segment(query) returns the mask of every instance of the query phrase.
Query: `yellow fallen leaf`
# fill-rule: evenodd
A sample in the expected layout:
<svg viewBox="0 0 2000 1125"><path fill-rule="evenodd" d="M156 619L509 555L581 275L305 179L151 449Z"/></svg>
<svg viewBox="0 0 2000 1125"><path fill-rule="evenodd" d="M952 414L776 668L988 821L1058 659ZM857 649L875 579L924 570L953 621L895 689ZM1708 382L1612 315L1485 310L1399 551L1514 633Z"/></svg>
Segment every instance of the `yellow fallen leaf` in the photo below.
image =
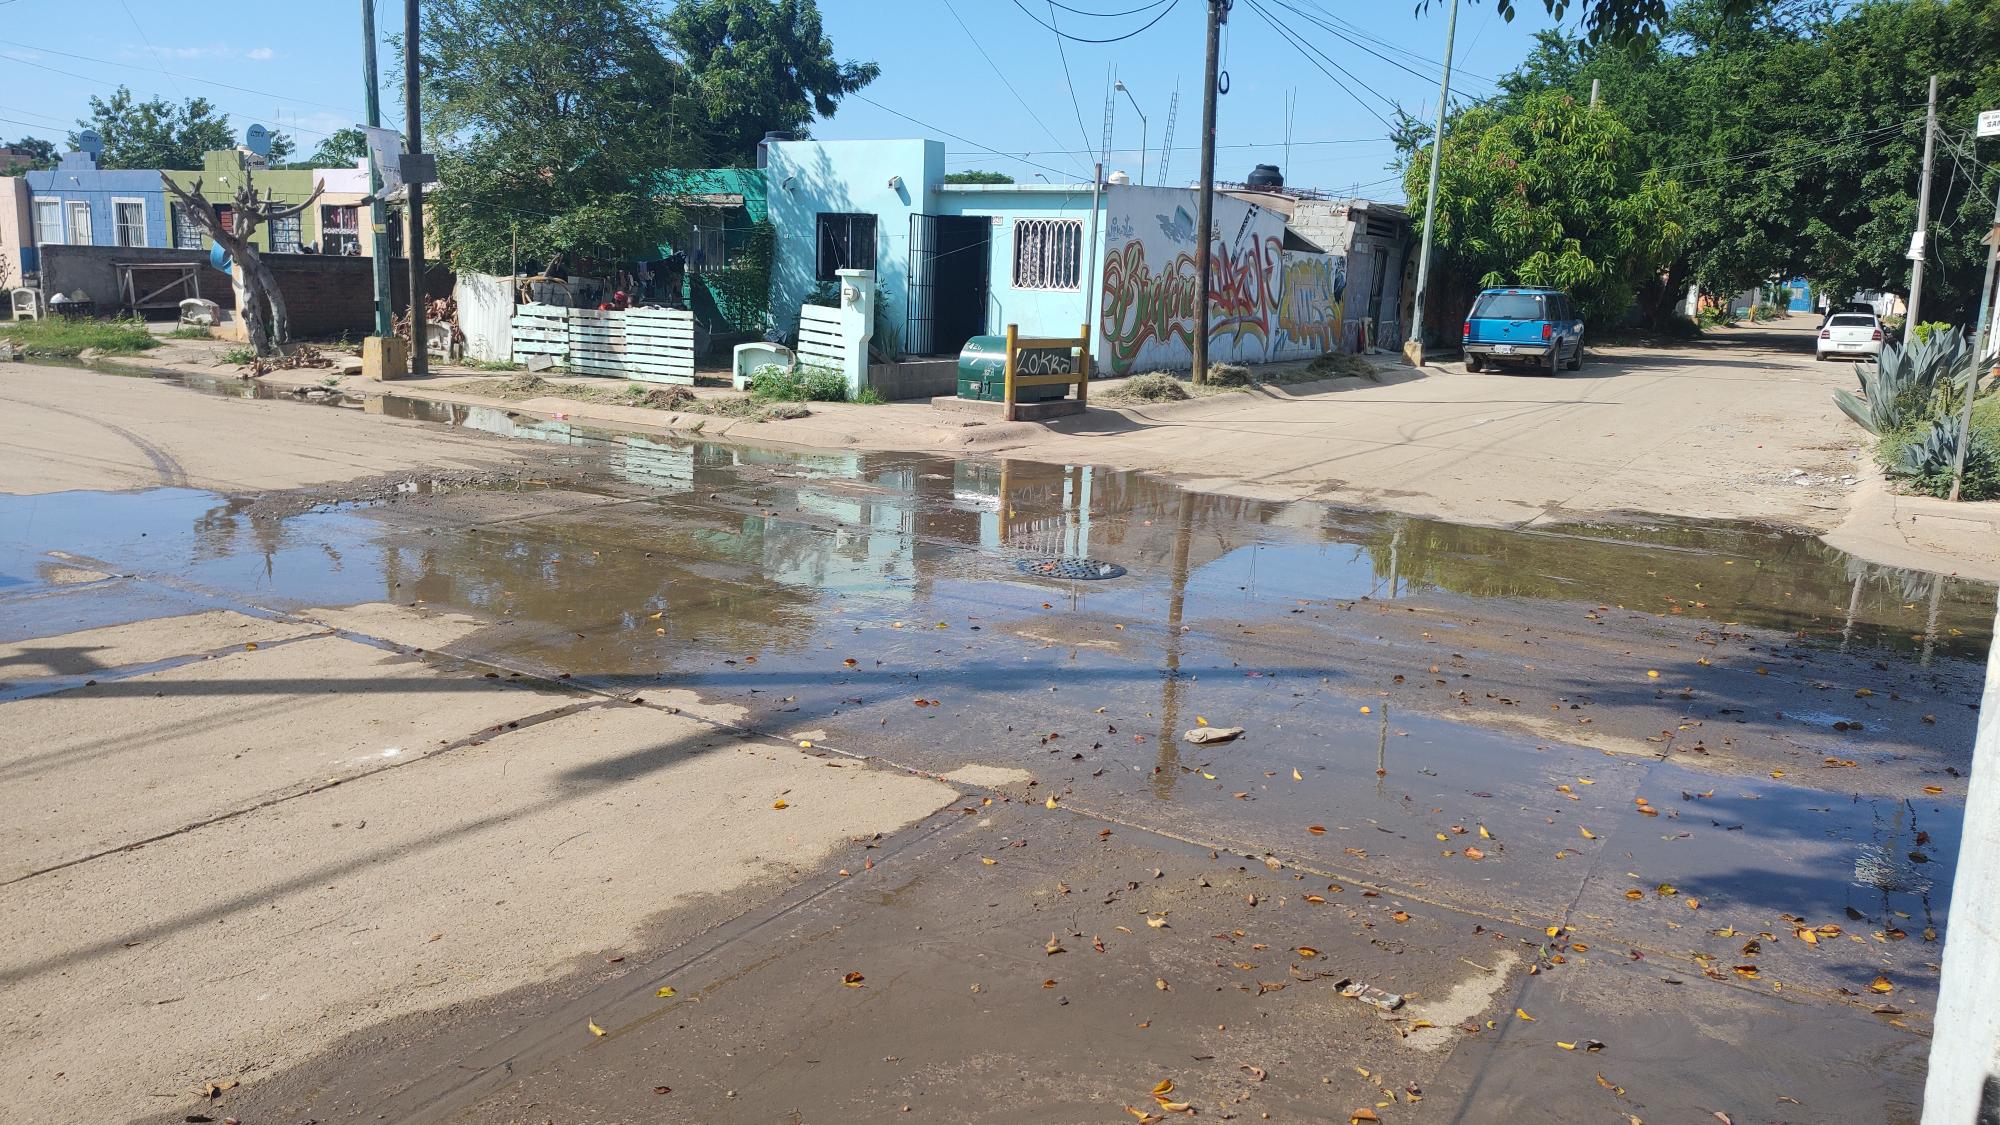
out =
<svg viewBox="0 0 2000 1125"><path fill-rule="evenodd" d="M1044 949L1048 955L1055 955L1066 951L1062 945L1057 935L1052 934Z"/></svg>
<svg viewBox="0 0 2000 1125"><path fill-rule="evenodd" d="M772 808L776 810L782 810L788 807L788 802L781 798L777 800L773 803Z"/></svg>
<svg viewBox="0 0 2000 1125"><path fill-rule="evenodd" d="M1372 713L1372 708L1365 705L1360 707L1360 713L1365 714Z"/></svg>
<svg viewBox="0 0 2000 1125"><path fill-rule="evenodd" d="M1170 1094L1175 1088L1174 1082L1169 1078L1161 1080L1153 1089L1152 1092L1153 1096L1158 1097Z"/></svg>
<svg viewBox="0 0 2000 1125"><path fill-rule="evenodd" d="M587 1021L587 1026L590 1033L594 1036L601 1037L607 1035L607 1031L593 1021Z"/></svg>
<svg viewBox="0 0 2000 1125"><path fill-rule="evenodd" d="M1216 775L1213 774L1206 771L1202 771L1201 776L1206 779L1211 780L1216 780Z"/></svg>
<svg viewBox="0 0 2000 1125"><path fill-rule="evenodd" d="M1525 1010L1517 1007L1516 1014L1519 1019L1528 1022L1533 1022L1535 1018L1525 1012Z"/></svg>
<svg viewBox="0 0 2000 1125"><path fill-rule="evenodd" d="M1581 827L1580 831L1583 837L1589 839L1594 839L1599 838L1591 830L1586 827Z"/></svg>
<svg viewBox="0 0 2000 1125"><path fill-rule="evenodd" d="M1644 898L1644 892L1638 889L1628 889L1625 893L1625 897L1631 900L1640 900Z"/></svg>
<svg viewBox="0 0 2000 1125"><path fill-rule="evenodd" d="M800 748L809 749L813 747L813 743L809 740L800 740L799 744Z"/></svg>
<svg viewBox="0 0 2000 1125"><path fill-rule="evenodd" d="M1305 946L1300 946L1295 951L1298 955L1306 959L1312 959L1319 956L1319 951L1314 948Z"/></svg>
<svg viewBox="0 0 2000 1125"><path fill-rule="evenodd" d="M1171 1101L1165 1098L1157 1098L1156 1100L1161 1109L1169 1112L1182 1113L1192 1113L1192 1103Z"/></svg>
<svg viewBox="0 0 2000 1125"><path fill-rule="evenodd" d="M1380 1118L1372 1109L1360 1108L1350 1114L1350 1125L1359 1125L1359 1123L1380 1122Z"/></svg>
<svg viewBox="0 0 2000 1125"><path fill-rule="evenodd" d="M1785 771L1782 769L1774 769L1770 771L1770 776L1774 778L1781 778L1785 776Z"/></svg>
<svg viewBox="0 0 2000 1125"><path fill-rule="evenodd" d="M1688 897L1683 900L1686 907L1691 910L1696 910L1700 909L1700 899L1692 897Z"/></svg>
<svg viewBox="0 0 2000 1125"><path fill-rule="evenodd" d="M842 982L845 986L853 988L863 987L864 975L857 971L851 971L843 976Z"/></svg>
<svg viewBox="0 0 2000 1125"><path fill-rule="evenodd" d="M1944 792L1943 787L1934 785L1928 785L1923 787L1923 792L1930 795L1937 795Z"/></svg>
<svg viewBox="0 0 2000 1125"><path fill-rule="evenodd" d="M1203 716L1197 715L1196 720L1198 726L1208 726L1209 722Z"/></svg>
<svg viewBox="0 0 2000 1125"><path fill-rule="evenodd" d="M1300 771L1295 767L1292 771L1292 776L1295 781L1302 781L1303 777Z"/></svg>
<svg viewBox="0 0 2000 1125"><path fill-rule="evenodd" d="M1878 975L1870 985L1871 991L1885 994L1893 991L1894 986L1886 976Z"/></svg>
<svg viewBox="0 0 2000 1125"><path fill-rule="evenodd" d="M1478 826L1478 831L1482 839L1492 839L1491 834L1483 824Z"/></svg>
<svg viewBox="0 0 2000 1125"><path fill-rule="evenodd" d="M1577 779L1578 783L1586 786L1595 784L1594 779L1580 777Z"/></svg>
<svg viewBox="0 0 2000 1125"><path fill-rule="evenodd" d="M1646 676L1650 679L1657 679L1660 677L1660 673L1656 670L1649 670Z"/></svg>
<svg viewBox="0 0 2000 1125"><path fill-rule="evenodd" d="M676 995L676 990L670 986L665 986L660 988L656 992L656 997L665 998Z"/></svg>
<svg viewBox="0 0 2000 1125"><path fill-rule="evenodd" d="M1576 1043L1570 1042L1557 1041L1555 1045L1562 1049L1573 1051L1576 1047Z"/></svg>
<svg viewBox="0 0 2000 1125"><path fill-rule="evenodd" d="M1058 808L1058 801L1056 797L1052 795L1045 801L1045 807L1052 810Z"/></svg>
<svg viewBox="0 0 2000 1125"><path fill-rule="evenodd" d="M1155 929L1164 928L1167 924L1166 919L1162 916L1158 917L1148 917L1146 920L1148 926Z"/></svg>
<svg viewBox="0 0 2000 1125"><path fill-rule="evenodd" d="M982 864L991 866L992 865L997 865L998 860L990 857L981 857Z"/></svg>

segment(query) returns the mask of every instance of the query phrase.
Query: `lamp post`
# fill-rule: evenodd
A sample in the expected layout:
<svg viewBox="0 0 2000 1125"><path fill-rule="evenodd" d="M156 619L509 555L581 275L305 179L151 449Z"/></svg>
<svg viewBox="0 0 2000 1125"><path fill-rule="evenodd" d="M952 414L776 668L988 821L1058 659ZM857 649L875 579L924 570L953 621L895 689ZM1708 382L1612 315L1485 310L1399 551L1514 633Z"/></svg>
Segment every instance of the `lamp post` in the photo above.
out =
<svg viewBox="0 0 2000 1125"><path fill-rule="evenodd" d="M1141 119L1142 129L1142 146L1139 164L1139 182L1142 187L1145 183L1145 169L1147 161L1148 141L1148 124L1147 119L1129 88L1120 79L1114 83L1114 90L1125 93Z"/></svg>

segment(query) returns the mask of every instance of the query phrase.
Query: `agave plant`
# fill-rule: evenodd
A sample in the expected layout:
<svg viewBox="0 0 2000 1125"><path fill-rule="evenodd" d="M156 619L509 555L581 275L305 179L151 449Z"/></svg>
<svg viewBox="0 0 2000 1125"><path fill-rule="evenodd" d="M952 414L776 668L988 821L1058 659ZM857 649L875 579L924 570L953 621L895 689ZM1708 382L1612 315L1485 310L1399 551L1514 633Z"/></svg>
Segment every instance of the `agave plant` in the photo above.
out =
<svg viewBox="0 0 2000 1125"><path fill-rule="evenodd" d="M1950 415L1933 421L1931 428L1926 434L1906 444L1898 453L1892 469L1898 475L1911 478L1919 478L1938 473L1949 473L1963 427L1957 415Z"/></svg>
<svg viewBox="0 0 2000 1125"><path fill-rule="evenodd" d="M1856 372L1862 395L1844 390L1834 391L1834 402L1846 414L1871 433L1879 435L1900 427L1909 413L1926 411L1940 382L1947 380L1961 393L1976 371L1970 348L1960 332L1936 332L1906 348L1896 344L1887 344L1873 369L1857 363Z"/></svg>

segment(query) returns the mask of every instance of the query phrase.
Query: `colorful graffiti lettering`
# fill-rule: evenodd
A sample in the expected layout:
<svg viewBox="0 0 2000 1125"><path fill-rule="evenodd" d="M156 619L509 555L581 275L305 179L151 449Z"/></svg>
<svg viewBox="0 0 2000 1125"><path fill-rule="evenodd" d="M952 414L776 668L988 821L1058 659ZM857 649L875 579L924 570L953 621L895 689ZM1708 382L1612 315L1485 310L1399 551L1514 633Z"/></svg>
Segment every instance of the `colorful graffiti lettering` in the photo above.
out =
<svg viewBox="0 0 2000 1125"><path fill-rule="evenodd" d="M1189 342L1199 300L1194 254L1182 251L1157 275L1148 267L1144 242L1135 239L1107 258L1102 295L1102 323L1113 369L1120 372L1130 371L1140 351L1149 340Z"/></svg>
<svg viewBox="0 0 2000 1125"><path fill-rule="evenodd" d="M1229 336L1239 351L1247 337L1262 345L1269 340L1270 308L1268 280L1276 265L1282 243L1277 237L1266 238L1261 248L1254 237L1238 254L1212 252L1214 264L1211 282L1209 328L1211 342Z"/></svg>
<svg viewBox="0 0 2000 1125"><path fill-rule="evenodd" d="M1286 255L1281 255L1278 296L1276 304L1277 347L1289 342L1312 347L1322 352L1334 350L1340 345L1345 277L1344 262L1329 257Z"/></svg>

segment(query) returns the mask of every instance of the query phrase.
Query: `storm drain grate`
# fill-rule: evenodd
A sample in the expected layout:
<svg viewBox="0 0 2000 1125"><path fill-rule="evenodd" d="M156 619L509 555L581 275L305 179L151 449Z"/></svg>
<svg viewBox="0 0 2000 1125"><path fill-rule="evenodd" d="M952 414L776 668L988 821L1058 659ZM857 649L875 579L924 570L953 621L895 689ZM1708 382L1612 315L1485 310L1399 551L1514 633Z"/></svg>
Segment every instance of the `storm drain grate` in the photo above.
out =
<svg viewBox="0 0 2000 1125"><path fill-rule="evenodd" d="M1020 571L1030 576L1077 580L1099 580L1116 578L1124 575L1127 571L1121 566L1087 558L1045 558L1022 560L1019 564Z"/></svg>

